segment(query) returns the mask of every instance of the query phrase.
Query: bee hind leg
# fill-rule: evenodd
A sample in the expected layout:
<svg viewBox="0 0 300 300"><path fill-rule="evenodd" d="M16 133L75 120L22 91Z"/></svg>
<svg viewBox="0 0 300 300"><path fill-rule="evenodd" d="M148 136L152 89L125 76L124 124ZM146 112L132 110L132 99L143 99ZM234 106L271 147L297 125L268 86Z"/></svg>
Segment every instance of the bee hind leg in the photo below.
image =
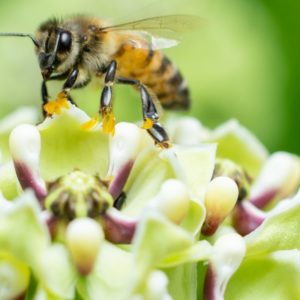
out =
<svg viewBox="0 0 300 300"><path fill-rule="evenodd" d="M114 83L119 84L126 84L135 86L139 88L142 104L142 108L144 123L143 128L146 129L157 145L163 148L167 148L170 146L169 139L167 133L163 127L158 121L159 117L151 95L145 85L144 85L138 80L130 79L116 76L117 65L116 61L112 61L107 68L104 80L105 85L102 91L100 101L100 109L99 113L102 115L103 121L103 131L109 133L114 133L115 119L112 112L112 87Z"/></svg>
<svg viewBox="0 0 300 300"><path fill-rule="evenodd" d="M163 148L169 148L170 146L169 138L167 133L163 126L159 122L159 116L151 95L148 90L146 86L142 84L139 80L130 79L118 77L116 79L116 83L125 84L136 85L139 89L142 103L142 107L143 117L144 121L143 128L146 129L149 134L157 145Z"/></svg>

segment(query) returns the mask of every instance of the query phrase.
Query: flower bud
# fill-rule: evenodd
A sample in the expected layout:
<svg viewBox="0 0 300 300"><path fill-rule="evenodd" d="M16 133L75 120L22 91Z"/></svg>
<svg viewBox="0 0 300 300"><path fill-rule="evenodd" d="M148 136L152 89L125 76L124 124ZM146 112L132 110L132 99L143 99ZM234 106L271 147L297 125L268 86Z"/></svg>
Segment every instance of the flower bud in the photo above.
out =
<svg viewBox="0 0 300 300"><path fill-rule="evenodd" d="M292 194L296 191L300 184L300 159L295 155L289 153L283 152L277 152L270 156L264 165L262 170L259 176L253 186L251 192L250 200L256 207L262 208L270 202L274 197L284 198Z"/></svg>
<svg viewBox="0 0 300 300"><path fill-rule="evenodd" d="M206 218L204 224L202 228L202 233L205 235L211 235L215 233L219 226L233 209L235 205L238 198L238 188L236 183L231 178L227 177L220 176L213 179L209 184L205 194L205 198L204 202L206 209Z"/></svg>
<svg viewBox="0 0 300 300"><path fill-rule="evenodd" d="M69 223L66 232L66 243L70 252L73 261L77 269L80 274L86 276L92 271L99 253L100 247L104 237L103 231L98 223L92 219L88 218L78 218Z"/></svg>
<svg viewBox="0 0 300 300"><path fill-rule="evenodd" d="M189 205L190 197L186 185L180 181L176 179L170 179L165 181L161 187L160 191L151 204L173 222L178 224L185 218L187 214L189 209Z"/></svg>
<svg viewBox="0 0 300 300"><path fill-rule="evenodd" d="M218 159L215 166L213 178L214 177L224 176L229 177L235 181L238 187L239 191L238 201L240 201L247 198L249 193L250 188L251 180L247 174L240 166L236 164L232 161L227 159Z"/></svg>
<svg viewBox="0 0 300 300"><path fill-rule="evenodd" d="M47 192L45 187L45 183L39 174L39 167L40 155L41 143L40 134L37 128L33 125L23 124L15 128L11 133L9 140L10 149L13 159L17 176L21 185L23 189L29 188L33 189L36 195L39 200L43 200Z"/></svg>

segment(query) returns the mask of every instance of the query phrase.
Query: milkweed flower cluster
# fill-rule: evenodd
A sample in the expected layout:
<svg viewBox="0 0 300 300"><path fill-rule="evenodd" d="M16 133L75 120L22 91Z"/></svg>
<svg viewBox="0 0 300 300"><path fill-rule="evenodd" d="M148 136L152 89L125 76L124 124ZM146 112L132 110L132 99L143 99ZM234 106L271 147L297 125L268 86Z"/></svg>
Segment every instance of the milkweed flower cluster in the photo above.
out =
<svg viewBox="0 0 300 300"><path fill-rule="evenodd" d="M205 299L291 299L300 296L298 281L300 271L296 263L299 258L299 237L300 195L297 191L300 180L300 160L296 155L280 152L269 155L266 149L250 132L235 121L230 121L213 130L205 129L197 119L184 117L170 117L164 123L171 137L172 147L165 149L156 148L146 132L134 124L117 123L113 137L102 133L101 123L89 130L84 126L91 119L78 108L71 105L36 126L36 114L29 109L18 112L0 122L0 148L2 155L0 170L0 299L81 299L85 300L102 299L130 300ZM273 282L279 278L282 284L274 289ZM23 119L18 122L20 114Z"/></svg>

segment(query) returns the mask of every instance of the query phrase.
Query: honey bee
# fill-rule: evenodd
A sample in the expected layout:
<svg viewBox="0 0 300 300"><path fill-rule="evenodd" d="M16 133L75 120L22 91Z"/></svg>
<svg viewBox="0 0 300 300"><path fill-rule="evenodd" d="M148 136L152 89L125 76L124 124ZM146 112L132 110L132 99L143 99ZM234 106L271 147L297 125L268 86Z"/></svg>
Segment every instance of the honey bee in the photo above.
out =
<svg viewBox="0 0 300 300"><path fill-rule="evenodd" d="M1 36L20 36L29 37L34 43L43 80L41 89L44 113L48 115L53 114L53 107L49 100L46 82L50 80L65 80L58 99L64 98L75 104L70 95L70 90L86 86L93 76L104 78L104 86L101 93L99 115L102 115L103 129L107 132L113 132L115 120L112 111L112 85L117 84L127 84L139 89L141 97L144 127L159 146L169 147L169 139L165 130L159 122L156 98L164 109L188 109L190 102L189 90L185 81L181 74L172 62L162 53L161 49L171 47L177 44L180 39L180 34L199 25L200 20L197 16L179 15L170 15L149 18L115 25L111 25L103 19L86 16L77 16L64 19L51 19L40 25L35 35L19 33L2 33Z"/></svg>

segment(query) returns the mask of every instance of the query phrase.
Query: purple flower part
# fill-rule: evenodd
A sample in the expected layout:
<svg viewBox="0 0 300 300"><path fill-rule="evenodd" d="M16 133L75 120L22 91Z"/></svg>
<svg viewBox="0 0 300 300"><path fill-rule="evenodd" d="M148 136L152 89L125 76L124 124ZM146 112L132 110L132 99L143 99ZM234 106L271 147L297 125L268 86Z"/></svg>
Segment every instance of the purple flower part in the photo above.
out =
<svg viewBox="0 0 300 300"><path fill-rule="evenodd" d="M129 160L125 165L121 167L119 171L113 179L109 187L109 191L113 198L113 199L117 199L117 197L121 194L124 187L129 176L134 163L134 160Z"/></svg>
<svg viewBox="0 0 300 300"><path fill-rule="evenodd" d="M43 201L47 195L47 191L45 187L45 185L42 179L32 172L32 171L28 166L23 163L16 161L14 161L14 165L16 173L17 176L23 190L27 189L29 188L33 190L37 198L40 202L43 205Z"/></svg>
<svg viewBox="0 0 300 300"><path fill-rule="evenodd" d="M260 209L262 209L268 205L274 198L277 195L278 191L277 189L273 189L264 192L254 197L249 200L254 206Z"/></svg>
<svg viewBox="0 0 300 300"><path fill-rule="evenodd" d="M262 224L266 217L266 214L262 211L260 210L251 203L249 202L244 201L239 203L238 204L235 208L232 216L232 220L233 226L237 231L240 235L244 236L250 233L256 229L256 228Z"/></svg>
<svg viewBox="0 0 300 300"><path fill-rule="evenodd" d="M204 223L201 229L201 233L206 236L210 236L214 234L216 232L223 220L221 220L217 217L212 217L212 216L208 218L207 218Z"/></svg>
<svg viewBox="0 0 300 300"><path fill-rule="evenodd" d="M217 295L215 287L216 287L216 277L213 271L213 269L211 263L209 263L206 273L204 284L204 295L203 299L206 300L218 300Z"/></svg>
<svg viewBox="0 0 300 300"><path fill-rule="evenodd" d="M122 215L122 213L115 209L111 208L102 216L101 221L103 229L105 234L105 238L109 241L113 243L120 244L130 244L132 240L136 230L138 222L138 220Z"/></svg>

